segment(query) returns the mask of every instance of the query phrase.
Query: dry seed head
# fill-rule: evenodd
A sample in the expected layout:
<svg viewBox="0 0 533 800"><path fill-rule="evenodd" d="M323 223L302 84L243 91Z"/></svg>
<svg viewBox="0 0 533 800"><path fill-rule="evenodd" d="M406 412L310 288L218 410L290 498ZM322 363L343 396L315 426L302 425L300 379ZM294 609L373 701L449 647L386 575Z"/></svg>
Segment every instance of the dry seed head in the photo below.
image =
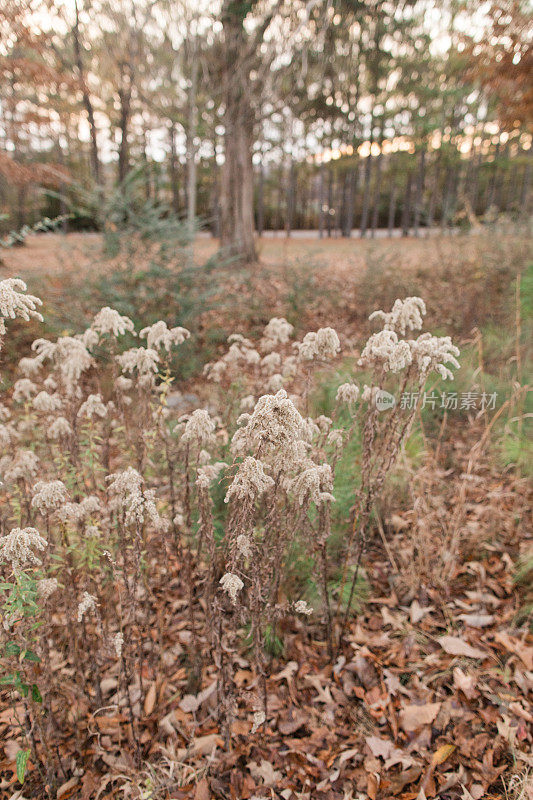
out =
<svg viewBox="0 0 533 800"><path fill-rule="evenodd" d="M32 358L24 357L20 359L18 366L21 373L27 377L30 376L34 376L39 373L42 366L41 361L37 358Z"/></svg>
<svg viewBox="0 0 533 800"><path fill-rule="evenodd" d="M66 418L62 416L55 419L46 430L47 437L52 440L56 440L69 437L72 433L72 427Z"/></svg>
<svg viewBox="0 0 533 800"><path fill-rule="evenodd" d="M13 399L15 402L28 401L33 395L37 393L38 389L37 385L27 378L21 378L14 383L13 390Z"/></svg>
<svg viewBox="0 0 533 800"><path fill-rule="evenodd" d="M96 598L92 595L85 591L82 596L80 603L78 604L77 615L77 620L79 624L87 613L91 611L95 611L97 607L97 602Z"/></svg>
<svg viewBox="0 0 533 800"><path fill-rule="evenodd" d="M51 394L46 391L40 391L35 397L32 402L32 405L37 411L45 413L54 413L62 409L63 405L63 402L61 398L58 394Z"/></svg>
<svg viewBox="0 0 533 800"><path fill-rule="evenodd" d="M343 384L338 387L336 395L336 402L339 403L354 404L359 397L360 392L359 388L356 384L348 382Z"/></svg>
<svg viewBox="0 0 533 800"><path fill-rule="evenodd" d="M305 431L305 422L291 400L287 396L286 391L282 389L274 395L264 395L260 397L246 426L235 433L232 442L232 450L237 454L244 454L247 448L256 453L260 448L265 446L271 450L282 449L303 436Z"/></svg>
<svg viewBox="0 0 533 800"><path fill-rule="evenodd" d="M333 501L335 499L331 493L333 489L333 477L331 467L326 463L321 465L314 465L306 469L291 482L291 489L301 507L307 499L312 500L317 506L327 501Z"/></svg>
<svg viewBox="0 0 533 800"><path fill-rule="evenodd" d="M58 480L54 480L49 482L39 481L35 484L33 497L31 503L32 506L38 509L41 513L45 514L57 508L67 502L68 494L66 487L62 481Z"/></svg>
<svg viewBox="0 0 533 800"><path fill-rule="evenodd" d="M219 582L222 587L223 591L227 593L233 604L236 604L238 594L244 588L244 583L238 575L228 572L223 575Z"/></svg>
<svg viewBox="0 0 533 800"><path fill-rule="evenodd" d="M121 658L124 640L123 634L119 630L112 638L112 647L116 654L117 658Z"/></svg>
<svg viewBox="0 0 533 800"><path fill-rule="evenodd" d="M317 332L310 332L306 334L302 342L295 345L298 351L299 356L303 361L320 360L329 360L335 357L340 350L340 342L336 332L332 327L320 328Z"/></svg>
<svg viewBox="0 0 533 800"><path fill-rule="evenodd" d="M385 312L381 310L375 311L370 315L369 320L378 319L382 320L384 329L395 331L403 336L409 330L420 330L423 325L423 317L426 313L426 307L422 298L414 296L405 298L404 300L396 299L390 312Z"/></svg>
<svg viewBox="0 0 533 800"><path fill-rule="evenodd" d="M123 335L128 331L134 334L134 324L132 320L125 316L120 315L118 311L109 307L103 307L94 318L91 326L92 330L100 334L111 334L116 337Z"/></svg>
<svg viewBox="0 0 533 800"><path fill-rule="evenodd" d="M294 607L295 612L303 615L308 616L313 613L313 609L309 606L305 600L299 600L295 602Z"/></svg>
<svg viewBox="0 0 533 800"><path fill-rule="evenodd" d="M27 291L27 286L25 282L18 278L8 278L0 282L0 317L14 319L17 317L29 321L31 317L43 322L43 316L36 310L38 306L42 306L42 301L38 298L32 295L25 294ZM4 319L0 319L0 333L5 333Z"/></svg>
<svg viewBox="0 0 533 800"><path fill-rule="evenodd" d="M32 550L44 551L48 543L39 533L34 527L27 527L23 529L17 527L11 530L10 533L0 538L0 563L11 563L13 570L18 571L23 567L27 565L40 565L41 561Z"/></svg>
<svg viewBox="0 0 533 800"><path fill-rule="evenodd" d="M201 445L210 443L214 440L215 423L211 418L207 410L202 409L198 409L188 416L180 419L187 419L182 437L182 442L189 443L193 443Z"/></svg>
<svg viewBox="0 0 533 800"><path fill-rule="evenodd" d="M448 379L453 379L453 374L446 364L451 364L454 368L458 369L460 365L456 358L461 354L459 350L452 342L450 336L442 337L437 337L433 336L429 333L424 333L415 340L408 341L411 351L413 360L417 365L421 373L427 374L429 371L434 370L439 373L444 380Z"/></svg>
<svg viewBox="0 0 533 800"><path fill-rule="evenodd" d="M361 357L358 362L360 366L364 366L369 365L378 367L382 367L385 371L396 373L400 371L411 364L412 358L411 350L408 343L403 340L399 340L395 331L389 330L382 330L369 338L361 354Z"/></svg>
<svg viewBox="0 0 533 800"><path fill-rule="evenodd" d="M37 591L39 596L42 600L46 602L55 592L59 587L58 582L56 578L45 578L37 581Z"/></svg>
<svg viewBox="0 0 533 800"><path fill-rule="evenodd" d="M275 348L276 346L286 344L289 340L295 328L283 318L272 318L266 326L263 333L263 337L261 341L261 348L263 352L267 352Z"/></svg>
<svg viewBox="0 0 533 800"><path fill-rule="evenodd" d="M221 471L223 471L228 465L224 462L217 462L211 465L208 464L203 466L198 469L198 476L196 480L196 484L199 488L208 489L212 482L217 479Z"/></svg>
<svg viewBox="0 0 533 800"><path fill-rule="evenodd" d="M6 461L2 460L3 475L4 479L7 483L15 483L18 479L23 479L28 481L34 479L37 474L39 465L39 459L33 451L22 449L17 450L13 459L6 457Z"/></svg>
<svg viewBox="0 0 533 800"><path fill-rule="evenodd" d="M152 325L141 330L139 334L141 338L146 338L148 348L157 349L165 349L168 353L173 345L178 345L182 343L190 337L190 332L186 329L182 327L176 327L169 329L165 321L161 320Z"/></svg>
<svg viewBox="0 0 533 800"><path fill-rule="evenodd" d="M242 500L253 500L259 497L274 485L273 479L265 473L263 464L258 460L252 457L246 457L240 466L237 473L228 489L225 499L225 503L229 502L231 498L236 498Z"/></svg>
<svg viewBox="0 0 533 800"><path fill-rule="evenodd" d="M131 348L123 353L114 357L124 373L129 373L138 372L139 376L149 376L154 373L157 373L158 369L157 365L160 360L158 353L154 350L150 348L138 347L140 348Z"/></svg>
<svg viewBox="0 0 533 800"><path fill-rule="evenodd" d="M107 415L107 409L100 394L90 394L79 409L77 414L78 418L84 418L91 419L95 416L103 418Z"/></svg>

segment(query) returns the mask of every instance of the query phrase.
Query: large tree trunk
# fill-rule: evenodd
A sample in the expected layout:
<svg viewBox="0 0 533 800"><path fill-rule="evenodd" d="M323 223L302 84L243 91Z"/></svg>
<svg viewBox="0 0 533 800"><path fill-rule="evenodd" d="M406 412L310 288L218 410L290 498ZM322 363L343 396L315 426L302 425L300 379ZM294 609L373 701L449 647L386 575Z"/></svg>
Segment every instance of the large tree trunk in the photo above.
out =
<svg viewBox="0 0 533 800"><path fill-rule="evenodd" d="M119 89L120 109L120 117L119 128L121 136L119 147L118 160L118 177L119 183L123 183L129 170L129 140L128 142L129 129L131 92L127 89Z"/></svg>
<svg viewBox="0 0 533 800"><path fill-rule="evenodd" d="M90 133L90 153L91 167L95 183L99 186L102 178L98 148L97 135L93 104L90 95L87 84L81 48L79 25L79 13L77 1L75 4L75 21L73 30L74 50L83 103L88 118Z"/></svg>
<svg viewBox="0 0 533 800"><path fill-rule="evenodd" d="M257 259L254 238L253 189L253 170L252 155L255 117L251 101L247 62L243 57L248 48L248 35L244 29L241 5L233 0L226 0L222 14L225 40L224 65L225 112L224 123L225 158L221 178L221 247L226 254L242 263L250 263Z"/></svg>
<svg viewBox="0 0 533 800"><path fill-rule="evenodd" d="M261 160L259 168L258 196L257 203L257 231L259 236L263 236L264 226L264 166ZM261 157L262 159L262 152Z"/></svg>

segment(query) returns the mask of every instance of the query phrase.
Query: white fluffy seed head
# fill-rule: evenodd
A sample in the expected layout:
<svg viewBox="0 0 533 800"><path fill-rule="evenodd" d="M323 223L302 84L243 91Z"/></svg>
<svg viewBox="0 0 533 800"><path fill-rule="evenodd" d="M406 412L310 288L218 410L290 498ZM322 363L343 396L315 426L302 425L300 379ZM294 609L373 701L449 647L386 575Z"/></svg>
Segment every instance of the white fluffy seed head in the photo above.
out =
<svg viewBox="0 0 533 800"><path fill-rule="evenodd" d="M223 575L219 582L223 590L230 598L233 604L236 604L239 592L243 589L244 583L238 575L228 572Z"/></svg>
<svg viewBox="0 0 533 800"><path fill-rule="evenodd" d="M182 327L176 327L169 329L165 321L161 320L141 330L139 334L141 338L146 338L148 348L156 349L165 349L168 353L173 345L179 345L190 337L190 332L186 329Z"/></svg>
<svg viewBox="0 0 533 800"><path fill-rule="evenodd" d="M197 409L192 414L181 419L186 420L186 422L182 437L182 442L203 445L210 443L214 440L215 423L211 418L207 410L201 409Z"/></svg>
<svg viewBox="0 0 533 800"><path fill-rule="evenodd" d="M332 327L320 328L317 332L310 332L306 334L302 342L295 345L301 360L307 361L316 360L330 360L336 357L340 349L340 342L336 332Z"/></svg>
<svg viewBox="0 0 533 800"><path fill-rule="evenodd" d="M426 374L430 371L434 370L439 373L444 380L449 379L453 379L453 374L450 368L445 365L450 364L457 369L461 366L457 360L460 353L459 349L452 343L450 336L442 337L437 337L433 336L429 333L424 333L415 340L408 341L410 348L413 360L417 365L420 372Z"/></svg>
<svg viewBox="0 0 533 800"><path fill-rule="evenodd" d="M103 307L94 318L91 326L92 330L100 334L110 334L116 337L123 335L128 331L134 334L134 324L132 320L127 317L122 315L117 311L109 307Z"/></svg>
<svg viewBox="0 0 533 800"><path fill-rule="evenodd" d="M233 498L241 500L253 500L259 497L274 485L273 479L265 473L262 462L252 457L246 457L240 466L226 494L225 501L227 503Z"/></svg>
<svg viewBox="0 0 533 800"><path fill-rule="evenodd" d="M362 352L358 363L361 366L371 366L380 367L395 374L411 364L412 360L411 350L408 343L403 340L398 340L398 336L395 331L386 329L370 336Z"/></svg>
<svg viewBox="0 0 533 800"><path fill-rule="evenodd" d="M139 348L131 348L123 353L115 357L123 372L132 374L136 371L140 377L147 376L157 373L160 360L158 353L151 348L137 347Z"/></svg>
<svg viewBox="0 0 533 800"><path fill-rule="evenodd" d="M247 449L257 452L260 448L264 448L268 451L273 451L285 448L293 442L302 438L305 432L305 422L284 389L273 395L264 395L260 397L245 427L238 430L234 435L232 442L232 451L238 455L245 455Z"/></svg>
<svg viewBox="0 0 533 800"><path fill-rule="evenodd" d="M336 395L336 403L354 404L358 400L360 392L359 388L356 384L349 382L342 384L338 387Z"/></svg>
<svg viewBox="0 0 533 800"><path fill-rule="evenodd" d="M79 624L88 612L95 611L97 607L97 598L85 591L82 596L82 598L78 605L77 614L77 620Z"/></svg>
<svg viewBox="0 0 533 800"><path fill-rule="evenodd" d="M29 321L31 317L43 322L43 316L37 311L37 307L42 306L42 301L37 297L26 294L27 290L27 286L25 282L18 278L8 278L0 282L0 334L5 333L5 326L3 318L15 319L17 317Z"/></svg>
<svg viewBox="0 0 533 800"><path fill-rule="evenodd" d="M41 561L35 554L33 550L44 551L48 543L39 533L34 527L27 527L23 529L19 528L14 528L6 535L0 538L0 563L10 563L15 572L19 571L22 567L29 565L40 565Z"/></svg>
<svg viewBox="0 0 533 800"><path fill-rule="evenodd" d="M61 398L57 393L51 394L46 391L41 391L33 398L32 405L35 410L45 413L54 413L62 409L63 405L63 402Z"/></svg>
<svg viewBox="0 0 533 800"><path fill-rule="evenodd" d="M42 513L45 514L57 508L65 503L68 498L68 494L67 489L63 482L59 480L48 481L50 482L38 481L35 485L31 505L36 508Z"/></svg>
<svg viewBox="0 0 533 800"><path fill-rule="evenodd" d="M46 431L47 437L51 440L58 440L64 438L68 438L72 433L72 427L66 418L62 416L55 418Z"/></svg>
<svg viewBox="0 0 533 800"><path fill-rule="evenodd" d="M419 297L414 296L405 298L404 300L396 299L390 312L385 312L381 310L375 311L370 315L369 320L378 319L383 321L384 329L395 331L403 336L407 331L420 330L423 324L423 317L426 313L426 307L423 299Z"/></svg>
<svg viewBox="0 0 533 800"><path fill-rule="evenodd" d="M45 578L37 581L37 591L39 596L43 601L47 601L55 592L60 587L56 578Z"/></svg>
<svg viewBox="0 0 533 800"><path fill-rule="evenodd" d="M14 383L13 390L13 400L16 402L28 401L31 397L37 393L38 389L36 384L28 378L21 378Z"/></svg>
<svg viewBox="0 0 533 800"><path fill-rule="evenodd" d="M307 616L311 615L313 613L313 609L309 606L305 600L299 600L294 603L294 609L296 613L301 614Z"/></svg>
<svg viewBox="0 0 533 800"><path fill-rule="evenodd" d="M96 416L97 417L104 418L107 414L107 409L100 394L90 394L81 406L77 414L78 418L92 419Z"/></svg>

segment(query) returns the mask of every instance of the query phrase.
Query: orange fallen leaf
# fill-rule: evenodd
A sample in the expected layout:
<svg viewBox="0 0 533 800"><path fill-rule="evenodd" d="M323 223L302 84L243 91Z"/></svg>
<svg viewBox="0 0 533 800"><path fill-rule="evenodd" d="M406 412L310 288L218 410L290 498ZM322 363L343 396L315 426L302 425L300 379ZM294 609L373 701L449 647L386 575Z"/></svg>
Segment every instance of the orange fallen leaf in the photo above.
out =
<svg viewBox="0 0 533 800"><path fill-rule="evenodd" d="M144 703L144 712L147 717L153 712L155 706L156 700L156 685L154 681L150 686L146 695Z"/></svg>

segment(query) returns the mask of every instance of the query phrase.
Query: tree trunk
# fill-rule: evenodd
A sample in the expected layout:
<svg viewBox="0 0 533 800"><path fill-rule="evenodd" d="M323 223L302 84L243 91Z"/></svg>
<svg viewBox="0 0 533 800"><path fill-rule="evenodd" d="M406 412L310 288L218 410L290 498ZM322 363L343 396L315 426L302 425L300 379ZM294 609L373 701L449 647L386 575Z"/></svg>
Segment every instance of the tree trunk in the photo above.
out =
<svg viewBox="0 0 533 800"><path fill-rule="evenodd" d="M323 238L324 232L324 165L321 161L319 172L319 234L319 238Z"/></svg>
<svg viewBox="0 0 533 800"><path fill-rule="evenodd" d="M396 191L395 178L394 174L391 178L390 194L389 198L388 221L388 237L391 238L393 234L395 220L396 204Z"/></svg>
<svg viewBox="0 0 533 800"><path fill-rule="evenodd" d="M352 168L349 172L348 189L346 203L344 227L344 236L350 239L353 226L355 196L357 185L357 177L358 175L357 168Z"/></svg>
<svg viewBox="0 0 533 800"><path fill-rule="evenodd" d="M193 238L195 229L197 186L196 152L195 139L197 131L198 119L197 95L199 62L197 51L197 39L196 34L193 38L191 61L191 83L188 100L188 117L186 150L187 170L187 223L189 238Z"/></svg>
<svg viewBox="0 0 533 800"><path fill-rule="evenodd" d="M259 167L258 193L257 202L257 232L260 237L263 235L264 227L264 166L261 160Z"/></svg>
<svg viewBox="0 0 533 800"><path fill-rule="evenodd" d="M251 102L247 59L242 56L248 49L248 35L244 29L241 5L233 0L225 0L222 16L224 35L224 75L225 107L224 126L225 156L221 179L221 247L226 254L242 263L250 263L257 259L254 238L253 197L253 169L252 154L255 117Z"/></svg>
<svg viewBox="0 0 533 800"><path fill-rule="evenodd" d="M379 207L381 191L381 180L382 160L383 156L382 149L382 138L381 136L380 151L377 157L376 164L375 184L373 206L373 210L371 226L371 238L375 238L375 235L379 219Z"/></svg>
<svg viewBox="0 0 533 800"><path fill-rule="evenodd" d="M79 28L79 12L77 3L75 0L75 21L73 30L74 50L83 103L88 118L90 133L90 155L91 167L94 181L97 185L101 185L101 169L98 149L97 134L93 107L89 91L87 85L82 55Z"/></svg>
<svg viewBox="0 0 533 800"><path fill-rule="evenodd" d="M412 179L412 171L408 175L403 204L402 213L402 237L408 237L410 229L411 207Z"/></svg>
<svg viewBox="0 0 533 800"><path fill-rule="evenodd" d="M172 208L176 216L179 212L179 189L177 163L177 158L175 136L175 123L172 123L169 129L170 153L169 169L172 199Z"/></svg>
<svg viewBox="0 0 533 800"><path fill-rule="evenodd" d="M331 236L332 230L332 222L333 198L333 179L334 181L333 171L330 167L328 171L328 203L327 230L328 238L332 237Z"/></svg>
<svg viewBox="0 0 533 800"><path fill-rule="evenodd" d="M119 183L123 183L129 170L129 144L128 140L129 128L130 108L131 92L127 89L120 88L119 92L120 106L120 117L119 128L121 136L119 148L118 161L118 177Z"/></svg>
<svg viewBox="0 0 533 800"><path fill-rule="evenodd" d="M295 163L291 155L289 170L288 182L287 199L286 233L289 238L294 225L295 203L296 190L295 169Z"/></svg>
<svg viewBox="0 0 533 800"><path fill-rule="evenodd" d="M422 199L424 191L425 175L425 163L426 153L425 148L421 150L420 157L419 172L418 170L417 180L415 202L413 227L414 229L414 236L418 238L422 205Z"/></svg>
<svg viewBox="0 0 533 800"><path fill-rule="evenodd" d="M372 157L370 152L365 162L364 173L363 205L361 217L360 232L361 237L364 238L366 234L368 223L370 200L370 185L372 165Z"/></svg>

